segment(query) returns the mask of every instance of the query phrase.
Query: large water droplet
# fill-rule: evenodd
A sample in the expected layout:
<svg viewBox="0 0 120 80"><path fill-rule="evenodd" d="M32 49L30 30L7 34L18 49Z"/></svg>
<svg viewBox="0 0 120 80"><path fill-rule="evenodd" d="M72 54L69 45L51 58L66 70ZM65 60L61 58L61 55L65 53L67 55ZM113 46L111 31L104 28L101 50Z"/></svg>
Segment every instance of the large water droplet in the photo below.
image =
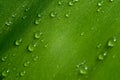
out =
<svg viewBox="0 0 120 80"><path fill-rule="evenodd" d="M22 43L22 38L20 38L20 39L15 41L15 45L18 46Z"/></svg>

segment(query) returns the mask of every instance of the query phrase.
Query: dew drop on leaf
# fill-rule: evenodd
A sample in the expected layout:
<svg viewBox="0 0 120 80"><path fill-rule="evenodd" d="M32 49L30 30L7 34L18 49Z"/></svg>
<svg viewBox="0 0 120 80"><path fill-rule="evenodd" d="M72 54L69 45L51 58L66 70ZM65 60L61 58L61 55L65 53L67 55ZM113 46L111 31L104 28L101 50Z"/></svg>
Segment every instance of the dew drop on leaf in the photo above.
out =
<svg viewBox="0 0 120 80"><path fill-rule="evenodd" d="M40 32L36 32L34 35L35 38L37 39L41 38L39 37L44 33Z"/></svg>
<svg viewBox="0 0 120 80"><path fill-rule="evenodd" d="M23 71L21 72L20 73L21 78L22 77L25 76L26 72L27 71Z"/></svg>
<svg viewBox="0 0 120 80"><path fill-rule="evenodd" d="M37 46L36 42L35 44L29 44L28 47L28 51L33 52L35 47Z"/></svg>
<svg viewBox="0 0 120 80"><path fill-rule="evenodd" d="M50 15L50 17L54 18L55 16L56 18L57 13L55 12L51 12Z"/></svg>
<svg viewBox="0 0 120 80"><path fill-rule="evenodd" d="M73 2L71 1L69 2L68 3L69 6L73 6Z"/></svg>
<svg viewBox="0 0 120 80"><path fill-rule="evenodd" d="M3 56L5 57L2 57L2 61L5 62L7 58L7 56Z"/></svg>
<svg viewBox="0 0 120 80"><path fill-rule="evenodd" d="M34 23L37 25L41 22L41 19L37 19L37 21L36 19Z"/></svg>
<svg viewBox="0 0 120 80"><path fill-rule="evenodd" d="M41 14L38 14L38 18L41 18Z"/></svg>
<svg viewBox="0 0 120 80"><path fill-rule="evenodd" d="M10 71L9 68L8 70L4 70L2 73L3 78L4 77L8 76L8 75Z"/></svg>
<svg viewBox="0 0 120 80"><path fill-rule="evenodd" d="M20 39L15 41L15 45L18 46L22 43L22 39L20 37Z"/></svg>
<svg viewBox="0 0 120 80"><path fill-rule="evenodd" d="M115 0L110 0L108 1L113 2Z"/></svg>
<svg viewBox="0 0 120 80"><path fill-rule="evenodd" d="M37 61L39 57L37 56L36 55L33 59L33 61Z"/></svg>
<svg viewBox="0 0 120 80"><path fill-rule="evenodd" d="M25 68L26 67L29 66L30 62L31 61L27 61L23 64Z"/></svg>
<svg viewBox="0 0 120 80"><path fill-rule="evenodd" d="M97 46L97 48L100 48L102 45L100 42Z"/></svg>
<svg viewBox="0 0 120 80"><path fill-rule="evenodd" d="M114 47L117 40L117 39L118 38L114 37L113 38L109 40L107 44L109 48L110 47Z"/></svg>

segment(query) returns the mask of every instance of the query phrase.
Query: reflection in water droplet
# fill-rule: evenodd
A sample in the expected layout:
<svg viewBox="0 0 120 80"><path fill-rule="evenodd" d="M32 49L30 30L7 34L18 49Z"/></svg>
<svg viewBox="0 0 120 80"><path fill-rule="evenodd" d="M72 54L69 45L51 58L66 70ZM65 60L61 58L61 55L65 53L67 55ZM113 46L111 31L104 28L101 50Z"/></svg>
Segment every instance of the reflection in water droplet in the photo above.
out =
<svg viewBox="0 0 120 80"><path fill-rule="evenodd" d="M73 2L71 1L67 3L69 4L67 5L72 6L73 4Z"/></svg>

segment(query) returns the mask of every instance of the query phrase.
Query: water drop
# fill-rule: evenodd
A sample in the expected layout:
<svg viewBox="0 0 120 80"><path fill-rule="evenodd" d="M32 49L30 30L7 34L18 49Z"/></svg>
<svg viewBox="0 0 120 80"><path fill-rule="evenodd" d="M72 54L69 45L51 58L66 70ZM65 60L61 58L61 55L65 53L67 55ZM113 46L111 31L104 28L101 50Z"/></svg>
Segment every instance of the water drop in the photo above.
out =
<svg viewBox="0 0 120 80"><path fill-rule="evenodd" d="M100 61L104 60L104 57L101 53L98 57L98 58Z"/></svg>
<svg viewBox="0 0 120 80"><path fill-rule="evenodd" d="M20 76L22 77L25 76L26 72L27 71L22 71L24 72L20 72Z"/></svg>
<svg viewBox="0 0 120 80"><path fill-rule="evenodd" d="M23 20L27 18L27 16L23 16L22 18Z"/></svg>
<svg viewBox="0 0 120 80"><path fill-rule="evenodd" d="M73 2L71 1L67 3L69 4L67 5L72 6L73 4Z"/></svg>
<svg viewBox="0 0 120 80"><path fill-rule="evenodd" d="M22 43L22 39L20 37L20 39L15 41L15 45L18 46Z"/></svg>
<svg viewBox="0 0 120 80"><path fill-rule="evenodd" d="M5 62L7 58L7 56L3 57L2 56L2 61Z"/></svg>
<svg viewBox="0 0 120 80"><path fill-rule="evenodd" d="M50 17L54 18L55 16L56 18L57 13L55 12L51 12L50 15Z"/></svg>
<svg viewBox="0 0 120 80"><path fill-rule="evenodd" d="M41 18L41 14L38 14L38 18Z"/></svg>
<svg viewBox="0 0 120 80"><path fill-rule="evenodd" d="M37 61L39 57L37 56L36 55L33 59L33 61Z"/></svg>
<svg viewBox="0 0 120 80"><path fill-rule="evenodd" d="M26 8L25 10L26 12L30 10L30 8Z"/></svg>
<svg viewBox="0 0 120 80"><path fill-rule="evenodd" d="M12 18L15 18L16 14L14 14L13 13Z"/></svg>
<svg viewBox="0 0 120 80"><path fill-rule="evenodd" d="M80 74L82 75L86 75L87 73L88 67L86 65L85 67L81 67L80 70Z"/></svg>
<svg viewBox="0 0 120 80"><path fill-rule="evenodd" d="M82 36L84 35L84 32L83 32L79 35Z"/></svg>
<svg viewBox="0 0 120 80"><path fill-rule="evenodd" d="M28 61L24 63L24 67L25 67L29 66L30 62L31 61Z"/></svg>
<svg viewBox="0 0 120 80"><path fill-rule="evenodd" d="M110 0L108 1L113 2L115 0Z"/></svg>
<svg viewBox="0 0 120 80"><path fill-rule="evenodd" d="M33 52L35 47L37 46L36 42L35 44L32 44L28 45L28 51Z"/></svg>
<svg viewBox="0 0 120 80"><path fill-rule="evenodd" d="M101 7L97 9L97 12L99 12L103 9Z"/></svg>
<svg viewBox="0 0 120 80"><path fill-rule="evenodd" d="M69 17L69 14L67 13L66 12L65 17Z"/></svg>
<svg viewBox="0 0 120 80"><path fill-rule="evenodd" d="M62 5L62 2L60 1L59 0L58 5Z"/></svg>
<svg viewBox="0 0 120 80"><path fill-rule="evenodd" d="M100 2L97 4L100 8L102 5L102 3Z"/></svg>
<svg viewBox="0 0 120 80"><path fill-rule="evenodd" d="M36 32L34 35L35 38L37 39L41 38L39 37L44 33L40 32Z"/></svg>
<svg viewBox="0 0 120 80"><path fill-rule="evenodd" d="M44 47L47 48L48 46L48 44L45 44Z"/></svg>
<svg viewBox="0 0 120 80"><path fill-rule="evenodd" d="M12 22L10 21L9 21L4 24L8 26L12 24Z"/></svg>
<svg viewBox="0 0 120 80"><path fill-rule="evenodd" d="M100 42L97 46L97 48L100 48L102 45Z"/></svg>
<svg viewBox="0 0 120 80"><path fill-rule="evenodd" d="M41 19L37 19L37 21L36 19L34 23L37 25L41 22Z"/></svg>
<svg viewBox="0 0 120 80"><path fill-rule="evenodd" d="M78 2L80 0L74 0L71 2Z"/></svg>
<svg viewBox="0 0 120 80"><path fill-rule="evenodd" d="M107 47L111 47L115 46L115 44L117 40L116 36L115 38L114 36L113 38L109 40L107 44L109 46Z"/></svg>
<svg viewBox="0 0 120 80"><path fill-rule="evenodd" d="M4 77L8 76L8 75L10 71L11 70L4 70L2 73L3 78Z"/></svg>

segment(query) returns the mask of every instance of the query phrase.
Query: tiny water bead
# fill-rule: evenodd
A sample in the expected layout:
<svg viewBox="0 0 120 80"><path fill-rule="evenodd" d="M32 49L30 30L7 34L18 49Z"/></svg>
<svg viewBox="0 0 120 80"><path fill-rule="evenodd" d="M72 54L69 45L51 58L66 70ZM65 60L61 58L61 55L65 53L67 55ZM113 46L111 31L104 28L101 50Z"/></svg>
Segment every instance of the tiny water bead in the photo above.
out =
<svg viewBox="0 0 120 80"><path fill-rule="evenodd" d="M37 56L36 55L33 59L33 61L37 61L39 57Z"/></svg>
<svg viewBox="0 0 120 80"><path fill-rule="evenodd" d="M75 4L71 1L69 2L68 3L69 6L73 6Z"/></svg>
<svg viewBox="0 0 120 80"><path fill-rule="evenodd" d="M113 2L115 0L110 0L108 1Z"/></svg>
<svg viewBox="0 0 120 80"><path fill-rule="evenodd" d="M7 60L7 56L4 56L4 58L3 56L1 60L4 62Z"/></svg>
<svg viewBox="0 0 120 80"><path fill-rule="evenodd" d="M26 8L25 10L26 12L30 10L30 8Z"/></svg>
<svg viewBox="0 0 120 80"><path fill-rule="evenodd" d="M58 5L62 5L62 1L58 1Z"/></svg>
<svg viewBox="0 0 120 80"><path fill-rule="evenodd" d="M25 76L26 72L27 71L23 71L21 72L20 73L21 78L22 77Z"/></svg>
<svg viewBox="0 0 120 80"><path fill-rule="evenodd" d="M9 21L4 24L8 26L12 24L12 22L10 21Z"/></svg>
<svg viewBox="0 0 120 80"><path fill-rule="evenodd" d="M26 67L30 65L30 61L26 61L23 65L25 66L23 67Z"/></svg>
<svg viewBox="0 0 120 80"><path fill-rule="evenodd" d="M36 19L34 23L37 25L41 22L41 19L37 19L37 21Z"/></svg>
<svg viewBox="0 0 120 80"><path fill-rule="evenodd" d="M27 17L28 16L23 16L22 18L24 21Z"/></svg>
<svg viewBox="0 0 120 80"><path fill-rule="evenodd" d="M88 72L88 65L87 67L86 62L83 62L77 65L76 66L77 70L79 70L79 73L82 75L86 75Z"/></svg>
<svg viewBox="0 0 120 80"><path fill-rule="evenodd" d="M80 74L83 75L87 74L87 70L84 66L84 68L80 68Z"/></svg>
<svg viewBox="0 0 120 80"><path fill-rule="evenodd" d="M97 46L97 48L100 48L102 45L100 42Z"/></svg>
<svg viewBox="0 0 120 80"><path fill-rule="evenodd" d="M29 44L27 49L29 50L27 51L33 52L36 46L37 46L36 42L35 44Z"/></svg>
<svg viewBox="0 0 120 80"><path fill-rule="evenodd" d="M108 47L114 47L117 41L117 39L118 38L114 37L108 41L108 44L107 42Z"/></svg>
<svg viewBox="0 0 120 80"><path fill-rule="evenodd" d="M14 14L13 13L12 18L15 18L16 16L16 14Z"/></svg>
<svg viewBox="0 0 120 80"><path fill-rule="evenodd" d="M79 35L82 36L84 35L84 32L83 32Z"/></svg>
<svg viewBox="0 0 120 80"><path fill-rule="evenodd" d="M97 12L103 11L102 10L101 6L100 8L97 9Z"/></svg>
<svg viewBox="0 0 120 80"><path fill-rule="evenodd" d="M100 8L102 5L102 3L100 2L97 4Z"/></svg>
<svg viewBox="0 0 120 80"><path fill-rule="evenodd" d="M107 52L102 53L104 54L99 54L98 56L98 60L103 61L106 56L107 56Z"/></svg>
<svg viewBox="0 0 120 80"><path fill-rule="evenodd" d="M45 48L49 47L48 46L48 43L44 45Z"/></svg>
<svg viewBox="0 0 120 80"><path fill-rule="evenodd" d="M39 37L44 33L40 32L36 32L34 35L35 38L37 39L41 38Z"/></svg>
<svg viewBox="0 0 120 80"><path fill-rule="evenodd" d="M73 2L78 2L80 0L73 0Z"/></svg>
<svg viewBox="0 0 120 80"><path fill-rule="evenodd" d="M20 39L15 41L15 45L18 46L22 43L22 38L20 38Z"/></svg>
<svg viewBox="0 0 120 80"><path fill-rule="evenodd" d="M36 15L39 17L37 18L41 18L41 14Z"/></svg>
<svg viewBox="0 0 120 80"><path fill-rule="evenodd" d="M4 70L2 73L3 78L4 77L7 77L10 71L9 68L8 70Z"/></svg>
<svg viewBox="0 0 120 80"><path fill-rule="evenodd" d="M67 17L68 19L69 16L68 12L67 14L66 12L65 17Z"/></svg>
<svg viewBox="0 0 120 80"><path fill-rule="evenodd" d="M54 18L55 16L56 18L57 12L51 12L50 15L50 17Z"/></svg>

